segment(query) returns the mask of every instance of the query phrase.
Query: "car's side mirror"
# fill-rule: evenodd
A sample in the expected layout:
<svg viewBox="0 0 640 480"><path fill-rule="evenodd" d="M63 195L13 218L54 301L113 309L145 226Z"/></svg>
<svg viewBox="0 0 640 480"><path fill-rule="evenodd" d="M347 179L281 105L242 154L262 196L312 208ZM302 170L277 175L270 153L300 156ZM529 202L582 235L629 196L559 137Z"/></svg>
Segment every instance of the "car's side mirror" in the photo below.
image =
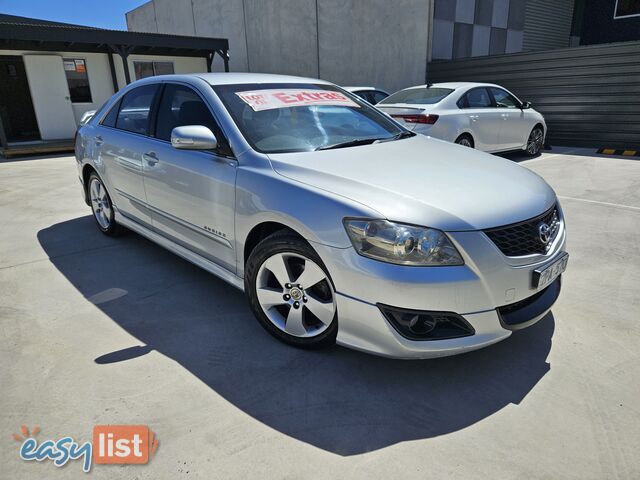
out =
<svg viewBox="0 0 640 480"><path fill-rule="evenodd" d="M524 103L523 101L521 108L524 109L528 109L532 108L532 106L531 102L527 101L525 101Z"/></svg>
<svg viewBox="0 0 640 480"><path fill-rule="evenodd" d="M174 128L171 133L171 143L173 147L177 149L196 150L213 150L217 148L218 144L217 140L213 132L208 127L200 125L188 125Z"/></svg>

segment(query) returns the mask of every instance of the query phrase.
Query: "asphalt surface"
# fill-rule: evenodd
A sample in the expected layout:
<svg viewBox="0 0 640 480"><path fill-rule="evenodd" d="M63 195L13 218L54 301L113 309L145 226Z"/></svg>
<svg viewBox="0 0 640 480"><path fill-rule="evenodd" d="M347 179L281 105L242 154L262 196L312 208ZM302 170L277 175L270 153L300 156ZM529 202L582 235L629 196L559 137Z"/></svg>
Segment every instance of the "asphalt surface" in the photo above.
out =
<svg viewBox="0 0 640 480"><path fill-rule="evenodd" d="M558 192L567 219L571 257L560 297L550 316L495 346L457 357L425 361L398 361L380 358L337 347L321 352L298 351L274 341L255 321L242 294L225 283L132 233L116 240L100 235L82 198L72 157L61 157L0 161L0 457L2 478L78 478L84 475L77 460L60 469L48 462L26 462L18 458L20 426L40 427L39 442L69 435L82 442L90 440L93 424L148 424L160 439L160 447L148 466L93 465L91 475L97 478L291 478L640 479L640 160L600 157L587 150L556 149L530 161L518 154L507 157L542 175Z"/></svg>

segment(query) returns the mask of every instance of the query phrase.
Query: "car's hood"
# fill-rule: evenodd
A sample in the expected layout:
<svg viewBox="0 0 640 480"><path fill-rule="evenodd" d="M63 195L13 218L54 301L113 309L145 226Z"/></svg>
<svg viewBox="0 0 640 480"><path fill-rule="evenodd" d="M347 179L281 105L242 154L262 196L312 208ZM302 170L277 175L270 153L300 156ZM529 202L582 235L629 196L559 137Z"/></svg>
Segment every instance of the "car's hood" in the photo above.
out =
<svg viewBox="0 0 640 480"><path fill-rule="evenodd" d="M482 229L514 223L536 216L552 206L556 199L555 193L541 177L512 161L446 142L418 135L411 138L377 144L314 152L269 154L274 170L283 176L354 200L375 210L387 219L451 231Z"/></svg>

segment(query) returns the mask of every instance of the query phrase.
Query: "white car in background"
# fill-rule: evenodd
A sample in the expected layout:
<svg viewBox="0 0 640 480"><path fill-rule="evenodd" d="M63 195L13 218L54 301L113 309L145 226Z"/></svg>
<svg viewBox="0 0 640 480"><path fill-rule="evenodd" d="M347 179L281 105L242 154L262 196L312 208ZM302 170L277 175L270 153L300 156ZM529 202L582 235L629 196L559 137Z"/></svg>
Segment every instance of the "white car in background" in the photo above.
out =
<svg viewBox="0 0 640 480"><path fill-rule="evenodd" d="M368 86L349 86L347 87L342 87L346 90L358 96L369 103L375 105L386 98L389 97L389 93L383 90Z"/></svg>
<svg viewBox="0 0 640 480"><path fill-rule="evenodd" d="M543 116L532 108L530 102L523 102L503 87L494 84L459 82L417 86L398 91L380 102L377 107L397 120L414 132L492 153L516 150L524 150L531 155L537 155L543 147L547 128Z"/></svg>

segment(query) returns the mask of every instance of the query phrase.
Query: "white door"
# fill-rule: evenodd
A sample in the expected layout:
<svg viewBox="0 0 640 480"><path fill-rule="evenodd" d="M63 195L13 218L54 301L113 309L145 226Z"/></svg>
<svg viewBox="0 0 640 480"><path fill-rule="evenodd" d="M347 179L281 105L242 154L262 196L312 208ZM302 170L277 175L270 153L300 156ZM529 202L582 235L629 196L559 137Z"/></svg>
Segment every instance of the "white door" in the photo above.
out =
<svg viewBox="0 0 640 480"><path fill-rule="evenodd" d="M68 84L64 71L62 57L54 55L24 55L23 58L34 108L42 140L65 139L73 139L76 129L76 124L69 93Z"/></svg>

